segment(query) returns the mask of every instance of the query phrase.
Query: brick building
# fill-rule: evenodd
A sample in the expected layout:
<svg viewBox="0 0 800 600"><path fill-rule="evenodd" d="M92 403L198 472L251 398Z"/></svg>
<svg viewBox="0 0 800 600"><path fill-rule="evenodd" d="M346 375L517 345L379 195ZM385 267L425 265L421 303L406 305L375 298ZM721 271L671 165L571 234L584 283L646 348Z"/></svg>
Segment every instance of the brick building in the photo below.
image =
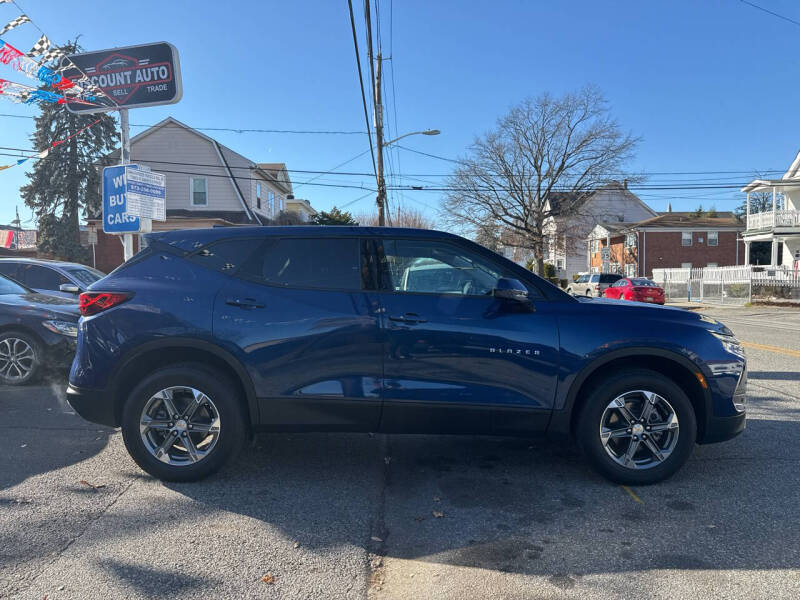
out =
<svg viewBox="0 0 800 600"><path fill-rule="evenodd" d="M594 228L588 240L587 270L593 272L614 272L629 276L640 276L651 277L654 268L683 268L729 266L743 264L745 259L744 246L740 235L745 226L733 213L725 212L699 215L689 212L670 212L636 223L601 223Z"/></svg>

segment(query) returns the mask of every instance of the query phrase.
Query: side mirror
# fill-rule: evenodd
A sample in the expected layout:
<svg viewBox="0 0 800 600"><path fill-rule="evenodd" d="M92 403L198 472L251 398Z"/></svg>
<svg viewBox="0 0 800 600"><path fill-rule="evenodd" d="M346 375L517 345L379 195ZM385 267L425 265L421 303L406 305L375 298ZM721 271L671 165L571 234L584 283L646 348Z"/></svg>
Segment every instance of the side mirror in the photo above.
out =
<svg viewBox="0 0 800 600"><path fill-rule="evenodd" d="M80 293L80 289L77 285L69 283L64 283L59 286L59 291L69 293L76 294Z"/></svg>
<svg viewBox="0 0 800 600"><path fill-rule="evenodd" d="M492 292L495 298L520 302L528 302L528 290L519 280L510 278L499 278Z"/></svg>

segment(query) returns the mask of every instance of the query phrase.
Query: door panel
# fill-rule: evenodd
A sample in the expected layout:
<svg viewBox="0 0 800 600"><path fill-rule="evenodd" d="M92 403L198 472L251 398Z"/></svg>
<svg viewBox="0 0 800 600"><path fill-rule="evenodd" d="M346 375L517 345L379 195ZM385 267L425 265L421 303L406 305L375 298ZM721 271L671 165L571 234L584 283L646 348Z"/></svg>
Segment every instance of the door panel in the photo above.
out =
<svg viewBox="0 0 800 600"><path fill-rule="evenodd" d="M393 261L391 241L385 245L387 271L391 277L393 289L381 291L380 298L387 343L384 365L384 406L380 430L393 432L514 433L545 429L551 413L557 381L558 351L557 325L549 304L540 299L535 305L496 299L486 293L485 275L506 276L502 269L488 263L478 275L471 271L484 258L472 256L466 251L454 259L449 250L429 255L423 260L408 260L408 254L425 252L398 248L395 253L406 258ZM441 294L424 292L433 288L449 290ZM454 263L457 272L446 272L446 264Z"/></svg>
<svg viewBox="0 0 800 600"><path fill-rule="evenodd" d="M299 288L286 286L287 277L312 281L308 269L309 254L300 258L277 256L283 250L269 247L265 251L269 256L258 261L258 268L244 267L243 275L270 277L275 285L234 278L217 295L214 311L214 335L239 355L252 377L259 405L261 426L275 430L310 430L373 431L377 429L380 414L381 354L382 345L378 320L378 306L374 292ZM349 277L337 263L337 281ZM303 270L291 273L300 262ZM359 270L357 252L354 267ZM317 249L307 248L312 255ZM316 285L324 284L320 278Z"/></svg>

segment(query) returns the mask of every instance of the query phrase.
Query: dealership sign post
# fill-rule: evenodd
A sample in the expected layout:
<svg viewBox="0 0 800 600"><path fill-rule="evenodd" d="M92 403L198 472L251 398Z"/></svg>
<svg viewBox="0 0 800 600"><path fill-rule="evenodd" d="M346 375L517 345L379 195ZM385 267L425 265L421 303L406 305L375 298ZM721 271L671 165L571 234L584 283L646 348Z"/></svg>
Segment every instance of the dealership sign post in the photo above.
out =
<svg viewBox="0 0 800 600"><path fill-rule="evenodd" d="M75 113L89 113L119 111L121 144L120 165L128 165L130 161L130 142L128 109L177 103L182 95L179 58L177 48L166 42L145 44L71 55L63 59L61 74L73 81L83 80L90 87L101 91L92 105L68 102L67 109ZM112 232L122 234L125 261L133 255L133 233L151 231L151 218L164 220L165 198L163 174L134 175L131 179L139 191L126 189L123 195L133 199L131 206L134 210L144 208L142 213L133 214L123 210L126 217L120 216L120 205L107 206L106 199L117 195L118 186L112 185L113 190L106 194L105 185L120 182L119 188L124 187L123 179L127 181L126 171L123 166L119 172L107 178L104 171L103 213L104 231L109 232L105 210L114 208L113 217L123 229ZM152 196L160 185L160 198Z"/></svg>

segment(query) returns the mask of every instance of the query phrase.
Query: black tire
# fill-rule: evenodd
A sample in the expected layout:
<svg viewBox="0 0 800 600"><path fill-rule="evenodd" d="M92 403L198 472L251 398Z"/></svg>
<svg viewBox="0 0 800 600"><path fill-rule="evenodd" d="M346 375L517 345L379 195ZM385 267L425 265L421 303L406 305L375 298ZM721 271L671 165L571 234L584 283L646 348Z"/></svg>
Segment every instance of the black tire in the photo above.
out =
<svg viewBox="0 0 800 600"><path fill-rule="evenodd" d="M158 370L146 378L131 391L123 407L121 422L123 438L127 449L134 461L146 472L163 481L185 482L200 480L214 473L237 456L247 438L247 428L242 398L237 391L237 386L225 375L202 365L192 364L183 364ZM207 456L194 463L182 465L171 465L157 459L146 446L139 431L143 410L152 396L158 392L173 386L187 386L199 390L212 400L219 414L220 429L218 440Z"/></svg>
<svg viewBox="0 0 800 600"><path fill-rule="evenodd" d="M644 485L659 482L671 476L681 468L691 454L696 440L697 430L696 416L691 402L683 390L672 380L657 372L638 368L620 371L599 382L584 404L578 419L576 434L578 442L591 466L602 475L616 483L632 485ZM659 464L645 469L635 469L620 465L607 453L600 436L600 426L605 409L615 398L631 390L649 390L661 396L670 404L678 420L679 426L676 445L669 456Z"/></svg>
<svg viewBox="0 0 800 600"><path fill-rule="evenodd" d="M21 340L29 346L33 354L33 360L31 368L24 377L19 378L11 375L15 372L13 368L8 375L5 373L0 373L0 384L7 385L23 385L28 384L36 380L41 373L43 362L43 349L42 345L34 335L25 331L17 330L8 330L0 333L0 349L4 348L4 342L17 339ZM0 366L8 364L3 362Z"/></svg>

